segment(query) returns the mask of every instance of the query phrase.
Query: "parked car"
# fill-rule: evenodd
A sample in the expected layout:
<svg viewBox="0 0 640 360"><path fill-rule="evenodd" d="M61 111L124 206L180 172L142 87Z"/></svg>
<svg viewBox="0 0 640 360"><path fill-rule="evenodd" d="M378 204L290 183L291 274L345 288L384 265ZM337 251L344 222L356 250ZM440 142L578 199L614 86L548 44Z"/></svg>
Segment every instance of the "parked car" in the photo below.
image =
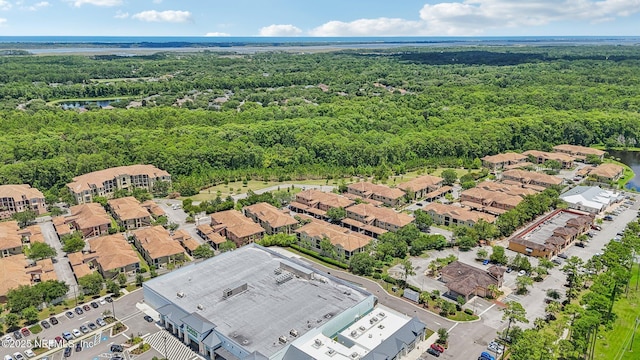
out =
<svg viewBox="0 0 640 360"><path fill-rule="evenodd" d="M106 302L110 303L114 301L113 300L110 296L108 296L104 298Z"/></svg>
<svg viewBox="0 0 640 360"><path fill-rule="evenodd" d="M73 329L72 332L73 335L77 338L81 336L82 336L82 332L81 331L77 329Z"/></svg>
<svg viewBox="0 0 640 360"><path fill-rule="evenodd" d="M14 338L15 339L17 340L22 338L21 332L16 330L12 333Z"/></svg>
<svg viewBox="0 0 640 360"><path fill-rule="evenodd" d="M60 344L64 343L63 342L63 340L60 336L56 336L54 340L55 340L55 343Z"/></svg>
<svg viewBox="0 0 640 360"><path fill-rule="evenodd" d="M25 337L27 337L27 336L31 335L31 333L29 329L25 327L24 326L21 330L21 334Z"/></svg>
<svg viewBox="0 0 640 360"><path fill-rule="evenodd" d="M35 357L37 355L30 349L28 349L24 351L24 354L29 358Z"/></svg>
<svg viewBox="0 0 640 360"><path fill-rule="evenodd" d="M563 263L563 260L558 258L554 258L553 260L552 258L552 262L555 264L560 265Z"/></svg>
<svg viewBox="0 0 640 360"><path fill-rule="evenodd" d="M482 352L478 360L495 360L495 359L492 355L487 352Z"/></svg>
<svg viewBox="0 0 640 360"><path fill-rule="evenodd" d="M90 303L91 307L96 308L100 307L99 306L98 303L94 301L95 302L92 302Z"/></svg>
<svg viewBox="0 0 640 360"><path fill-rule="evenodd" d="M84 334L85 334L89 332L89 328L87 326L83 325L80 326L80 331Z"/></svg>
<svg viewBox="0 0 640 360"><path fill-rule="evenodd" d="M106 304L106 300L103 298L102 297L99 301L100 306L101 305L105 305Z"/></svg>
<svg viewBox="0 0 640 360"><path fill-rule="evenodd" d="M147 315L145 315L144 318L145 322L146 321L150 323L155 321L154 320L151 316Z"/></svg>
<svg viewBox="0 0 640 360"><path fill-rule="evenodd" d="M10 356L12 355L5 355L4 358L4 360L15 360Z"/></svg>
<svg viewBox="0 0 640 360"><path fill-rule="evenodd" d="M84 310L83 312L82 308L78 307L77 306L74 310L77 315L79 315L83 314Z"/></svg>
<svg viewBox="0 0 640 360"><path fill-rule="evenodd" d="M66 331L62 333L62 337L66 340L69 341L73 339L74 337L70 332Z"/></svg>
<svg viewBox="0 0 640 360"><path fill-rule="evenodd" d="M559 253L557 256L560 258L565 259L569 258L568 257L565 253Z"/></svg>
<svg viewBox="0 0 640 360"><path fill-rule="evenodd" d="M443 353L445 351L444 347L438 344L434 343L430 345L430 348L435 350L441 353Z"/></svg>
<svg viewBox="0 0 640 360"><path fill-rule="evenodd" d="M57 325L59 322L57 318L55 317L51 317L50 316L49 321L51 324L52 325Z"/></svg>
<svg viewBox="0 0 640 360"><path fill-rule="evenodd" d="M122 345L116 344L112 344L110 348L110 351L115 353L119 353L123 352L124 349Z"/></svg>
<svg viewBox="0 0 640 360"><path fill-rule="evenodd" d="M84 311L89 311L91 310L91 306L87 305L84 305L83 308Z"/></svg>
<svg viewBox="0 0 640 360"><path fill-rule="evenodd" d="M12 355L15 360L24 360L24 356L19 352L14 352L16 353L12 353L14 354Z"/></svg>
<svg viewBox="0 0 640 360"><path fill-rule="evenodd" d="M71 347L66 347L64 351L64 357L67 358L71 356L72 351Z"/></svg>
<svg viewBox="0 0 640 360"><path fill-rule="evenodd" d="M611 215L607 215L605 216L604 216L603 220L608 221L613 221L613 217Z"/></svg>
<svg viewBox="0 0 640 360"><path fill-rule="evenodd" d="M73 318L74 317L74 313L70 311L68 311L64 314L69 318Z"/></svg>
<svg viewBox="0 0 640 360"><path fill-rule="evenodd" d="M51 326L49 322L45 320L42 320L40 323L41 326L45 329L49 329Z"/></svg>
<svg viewBox="0 0 640 360"><path fill-rule="evenodd" d="M419 203L416 204L416 205L421 207L425 205L424 204L419 202Z"/></svg>
<svg viewBox="0 0 640 360"><path fill-rule="evenodd" d="M526 271L524 270L520 270L517 275L518 276L522 276L526 275Z"/></svg>
<svg viewBox="0 0 640 360"><path fill-rule="evenodd" d="M577 242L576 245L578 247L584 248L586 246L584 242Z"/></svg>
<svg viewBox="0 0 640 360"><path fill-rule="evenodd" d="M96 330L97 328L96 324L92 322L90 322L87 326L92 330Z"/></svg>
<svg viewBox="0 0 640 360"><path fill-rule="evenodd" d="M508 267L506 270L507 273L510 273L514 270L510 267Z"/></svg>
<svg viewBox="0 0 640 360"><path fill-rule="evenodd" d="M438 352L438 351L431 348L428 348L427 350L427 354L428 353L434 356L434 357L438 357L440 356L440 352Z"/></svg>
<svg viewBox="0 0 640 360"><path fill-rule="evenodd" d="M76 352L80 352L82 350L82 346L81 342L77 342L79 343L76 343L75 350Z"/></svg>
<svg viewBox="0 0 640 360"><path fill-rule="evenodd" d="M591 227L593 230L597 230L598 231L602 230L601 226L597 225L591 225Z"/></svg>
<svg viewBox="0 0 640 360"><path fill-rule="evenodd" d="M488 346L487 349L493 352L498 354L502 354L504 351L504 345L498 343L494 341L491 341Z"/></svg>
<svg viewBox="0 0 640 360"><path fill-rule="evenodd" d="M97 318L96 321L96 323L97 325L103 327L101 326L106 326L106 322L101 318Z"/></svg>
<svg viewBox="0 0 640 360"><path fill-rule="evenodd" d="M484 265L488 265L490 261L486 259L484 259L482 264Z"/></svg>

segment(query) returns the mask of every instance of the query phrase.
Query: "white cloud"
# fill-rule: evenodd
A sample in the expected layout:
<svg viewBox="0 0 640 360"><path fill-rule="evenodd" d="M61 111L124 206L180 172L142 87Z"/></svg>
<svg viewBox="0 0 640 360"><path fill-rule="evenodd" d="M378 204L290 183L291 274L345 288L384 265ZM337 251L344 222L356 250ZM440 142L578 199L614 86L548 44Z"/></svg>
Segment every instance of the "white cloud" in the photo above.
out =
<svg viewBox="0 0 640 360"><path fill-rule="evenodd" d="M46 1L42 1L27 7L26 9L30 11L36 11L43 8L50 6L50 3Z"/></svg>
<svg viewBox="0 0 640 360"><path fill-rule="evenodd" d="M182 23L190 21L192 17L191 13L187 11L183 11L169 10L164 11L148 10L150 11L145 11L132 15L132 18L148 22L163 22Z"/></svg>
<svg viewBox="0 0 640 360"><path fill-rule="evenodd" d="M7 21L8 20L4 18L0 18L0 27L4 26Z"/></svg>
<svg viewBox="0 0 640 360"><path fill-rule="evenodd" d="M159 4L162 3L163 0L153 0L152 2L155 4Z"/></svg>
<svg viewBox="0 0 640 360"><path fill-rule="evenodd" d="M294 36L299 35L303 32L301 29L293 25L287 24L274 24L269 26L261 28L259 31L260 36Z"/></svg>
<svg viewBox="0 0 640 360"><path fill-rule="evenodd" d="M209 32L205 34L205 36L210 37L221 37L230 36L230 34L229 33L221 32Z"/></svg>
<svg viewBox="0 0 640 360"><path fill-rule="evenodd" d="M74 4L76 7L80 7L85 4L90 5L105 7L109 7L121 5L123 1L121 0L73 0Z"/></svg>
<svg viewBox="0 0 640 360"><path fill-rule="evenodd" d="M121 19L125 19L129 17L129 13L127 12L123 12L119 10L118 10L114 16L114 18Z"/></svg>
<svg viewBox="0 0 640 360"><path fill-rule="evenodd" d="M518 28L539 26L554 22L565 21L585 21L596 23L613 20L618 17L624 17L640 12L640 0L473 0L465 0L458 2L445 2L424 5L420 11L418 20L412 20L393 18L360 19L349 22L331 21L312 29L309 34L313 36L364 36L425 35L477 35L491 29L500 28Z"/></svg>
<svg viewBox="0 0 640 360"><path fill-rule="evenodd" d="M12 4L9 2L5 0L0 0L0 10L6 11L12 8ZM5 19L4 19L5 21L7 20Z"/></svg>

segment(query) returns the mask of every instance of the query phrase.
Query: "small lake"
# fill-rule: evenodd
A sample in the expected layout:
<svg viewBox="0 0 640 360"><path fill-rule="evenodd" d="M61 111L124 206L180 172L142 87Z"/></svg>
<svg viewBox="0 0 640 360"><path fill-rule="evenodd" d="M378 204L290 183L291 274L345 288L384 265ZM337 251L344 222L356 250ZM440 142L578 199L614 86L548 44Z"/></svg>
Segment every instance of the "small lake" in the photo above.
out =
<svg viewBox="0 0 640 360"><path fill-rule="evenodd" d="M117 99L113 100L109 100L89 101L79 101L63 102L59 104L62 108L66 110L71 109L83 108L88 105L102 107L108 106L112 103L119 102L121 99Z"/></svg>
<svg viewBox="0 0 640 360"><path fill-rule="evenodd" d="M614 158L619 158L621 162L629 166L635 172L635 177L630 181L626 184L625 188L633 190L640 191L640 151L627 151L610 150L606 151Z"/></svg>

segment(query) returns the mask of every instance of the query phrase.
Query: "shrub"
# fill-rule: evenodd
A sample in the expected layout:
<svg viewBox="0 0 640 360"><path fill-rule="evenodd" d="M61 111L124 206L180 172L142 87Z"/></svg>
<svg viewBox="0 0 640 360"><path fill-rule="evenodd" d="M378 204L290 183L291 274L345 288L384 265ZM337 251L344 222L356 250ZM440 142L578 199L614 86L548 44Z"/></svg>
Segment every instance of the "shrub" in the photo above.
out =
<svg viewBox="0 0 640 360"><path fill-rule="evenodd" d="M375 279L381 279L382 277L382 275L381 274L376 272L377 273L373 273L372 276Z"/></svg>
<svg viewBox="0 0 640 360"><path fill-rule="evenodd" d="M472 309L465 309L464 312L469 315L473 315L473 313Z"/></svg>
<svg viewBox="0 0 640 360"><path fill-rule="evenodd" d="M300 246L293 244L290 247L300 252L313 257L327 263L338 267L344 269L348 269L349 267L348 265L336 260L326 257L323 256L314 251L300 247Z"/></svg>
<svg viewBox="0 0 640 360"><path fill-rule="evenodd" d="M390 284L394 285L398 282L397 281L396 279L392 277L387 274L383 274L385 275L382 275L382 279L386 282Z"/></svg>

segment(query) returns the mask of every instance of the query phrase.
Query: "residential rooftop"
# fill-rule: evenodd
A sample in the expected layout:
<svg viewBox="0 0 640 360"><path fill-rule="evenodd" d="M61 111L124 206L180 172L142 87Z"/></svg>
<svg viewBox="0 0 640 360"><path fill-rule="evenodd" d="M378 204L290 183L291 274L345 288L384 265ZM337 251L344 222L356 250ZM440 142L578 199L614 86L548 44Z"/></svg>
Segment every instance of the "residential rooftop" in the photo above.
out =
<svg viewBox="0 0 640 360"><path fill-rule="evenodd" d="M265 202L261 202L248 206L244 207L245 213L250 213L257 217L261 221L268 224L273 228L279 228L285 226L290 226L298 224L298 221L293 218L288 212L285 212L277 208L272 205Z"/></svg>
<svg viewBox="0 0 640 360"><path fill-rule="evenodd" d="M438 186L442 183L444 179L440 177L429 175L424 175L419 177L418 177L398 185L398 188L405 191L410 190L415 192L420 190Z"/></svg>
<svg viewBox="0 0 640 360"><path fill-rule="evenodd" d="M69 220L73 220L77 224L80 229L87 229L102 226L100 225L111 224L111 218L100 204L96 203L88 203L72 206L70 209L71 216L66 219Z"/></svg>
<svg viewBox="0 0 640 360"><path fill-rule="evenodd" d="M392 199L398 199L404 197L405 193L401 190L396 188L391 188L385 185L375 184L368 182L359 182L352 184L348 185L348 189L354 189L362 193L365 197L374 194L385 198Z"/></svg>
<svg viewBox="0 0 640 360"><path fill-rule="evenodd" d="M315 220L295 230L296 233L303 233L312 238L328 238L332 245L340 247L347 251L352 252L367 245L373 240L372 238L339 226Z"/></svg>
<svg viewBox="0 0 640 360"><path fill-rule="evenodd" d="M0 250L10 249L22 246L22 237L19 233L20 229L16 221L7 221L5 222L0 222Z"/></svg>
<svg viewBox="0 0 640 360"><path fill-rule="evenodd" d="M27 184L9 184L5 185L0 185L0 198L12 198L16 202L20 202L25 199L29 200L34 199L44 199L44 195L38 189L34 188Z"/></svg>
<svg viewBox="0 0 640 360"><path fill-rule="evenodd" d="M72 182L67 184L67 187L75 193L79 193L83 191L87 191L93 188L101 188L105 182L121 176L142 175L148 176L149 178L166 177L171 176L168 172L159 169L152 165L147 165L140 164L135 165L116 167L97 171L74 177Z"/></svg>
<svg viewBox="0 0 640 360"><path fill-rule="evenodd" d="M481 160L490 163L497 163L514 162L518 162L526 160L527 156L522 154L511 152L502 153L483 157Z"/></svg>
<svg viewBox="0 0 640 360"><path fill-rule="evenodd" d="M124 221L138 219L148 217L150 216L149 212L141 206L140 202L134 197L125 197L121 198L113 199L108 201L108 204L111 209L121 221Z"/></svg>
<svg viewBox="0 0 640 360"><path fill-rule="evenodd" d="M137 254L132 247L124 237L123 233L100 237L88 240L90 250L97 258L96 260L100 265L103 271L109 271L137 263L140 261Z"/></svg>
<svg viewBox="0 0 640 360"><path fill-rule="evenodd" d="M562 144L553 147L554 151L556 151L574 154L583 154L585 155L589 154L598 156L602 156L606 153L603 151L598 149L587 147L575 145L566 144Z"/></svg>
<svg viewBox="0 0 640 360"><path fill-rule="evenodd" d="M183 253L184 251L181 245L176 241L172 239L168 231L161 225L140 229L133 231L133 234L152 259L157 259L162 257L175 255Z"/></svg>
<svg viewBox="0 0 640 360"><path fill-rule="evenodd" d="M360 203L362 204L354 205L346 209L348 213L353 213L363 217L367 223L375 219L375 220L400 227L402 227L414 221L414 218L407 214L401 212L397 212L389 208L377 207L371 204Z"/></svg>
<svg viewBox="0 0 640 360"><path fill-rule="evenodd" d="M212 225L220 225L226 227L227 232L233 233L236 237L241 238L257 234L260 234L264 232L263 228L245 216L240 212L236 210L227 210L211 214L210 216L212 220Z"/></svg>
<svg viewBox="0 0 640 360"><path fill-rule="evenodd" d="M469 221L476 222L481 219L485 220L486 222L493 223L497 217L486 213L468 210L463 208L451 205L444 204L438 203L430 203L424 207L424 211L432 211L437 214L442 215L448 216L453 219L464 221Z"/></svg>
<svg viewBox="0 0 640 360"><path fill-rule="evenodd" d="M296 330L299 338L312 329L322 326L328 320L361 303L373 295L348 283L318 271L313 268L255 244L250 244L236 250L224 253L213 258L186 266L167 274L144 282L145 301L153 306L161 306L167 303L157 296L159 295L169 301L186 314L197 314L215 325L216 331L237 342L250 352L258 351L265 356L270 357L288 345L278 341L280 336L289 336L291 329ZM246 283L246 290L225 298L223 294L232 289L243 288Z"/></svg>

